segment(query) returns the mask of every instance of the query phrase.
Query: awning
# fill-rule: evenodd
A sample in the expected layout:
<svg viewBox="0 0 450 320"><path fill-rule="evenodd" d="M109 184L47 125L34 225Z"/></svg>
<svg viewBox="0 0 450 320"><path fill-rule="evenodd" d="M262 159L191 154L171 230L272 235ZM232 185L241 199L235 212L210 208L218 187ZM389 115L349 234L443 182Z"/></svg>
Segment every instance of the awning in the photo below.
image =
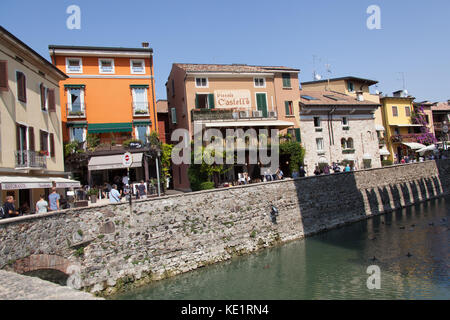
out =
<svg viewBox="0 0 450 320"><path fill-rule="evenodd" d="M381 148L383 149L380 149L380 155L385 156L390 156L390 152L385 148Z"/></svg>
<svg viewBox="0 0 450 320"><path fill-rule="evenodd" d="M66 124L67 127L78 128L84 128L88 126L87 122L86 121L82 122L84 121L79 122L72 121L68 122Z"/></svg>
<svg viewBox="0 0 450 320"><path fill-rule="evenodd" d="M88 167L90 171L102 170L111 169L122 169L127 167L122 164L122 154L117 155L105 156L100 156L92 157L89 162ZM142 167L142 161L143 153L132 153L133 162L130 168Z"/></svg>
<svg viewBox="0 0 450 320"><path fill-rule="evenodd" d="M433 144L428 146L427 146L424 148L422 148L416 151L418 153L424 153L428 151L432 151L436 150L436 146Z"/></svg>
<svg viewBox="0 0 450 320"><path fill-rule="evenodd" d="M385 131L385 130L384 126L380 125L375 125L376 131Z"/></svg>
<svg viewBox="0 0 450 320"><path fill-rule="evenodd" d="M51 177L50 180L51 181L55 183L55 187L58 188L77 188L81 187L81 185L79 181L72 180L58 177Z"/></svg>
<svg viewBox="0 0 450 320"><path fill-rule="evenodd" d="M328 164L328 160L324 157L321 157L318 162L320 164Z"/></svg>
<svg viewBox="0 0 450 320"><path fill-rule="evenodd" d="M107 123L93 124L89 123L88 126L88 133L97 133L118 132L131 132L132 130L132 123Z"/></svg>
<svg viewBox="0 0 450 320"><path fill-rule="evenodd" d="M404 142L401 144L405 145L413 150L418 150L426 147L425 145L418 143L408 143Z"/></svg>
<svg viewBox="0 0 450 320"><path fill-rule="evenodd" d="M151 121L147 120L144 120L140 121L133 121L133 125L136 126L149 126L151 125Z"/></svg>
<svg viewBox="0 0 450 320"><path fill-rule="evenodd" d="M371 160L372 158L373 157L369 154L364 154L363 156L363 160Z"/></svg>
<svg viewBox="0 0 450 320"><path fill-rule="evenodd" d="M30 189L50 188L53 186L51 181L46 178L41 178L22 176L0 176L0 185L2 190Z"/></svg>
<svg viewBox="0 0 450 320"><path fill-rule="evenodd" d="M391 126L396 127L423 127L423 125L419 124L391 124Z"/></svg>
<svg viewBox="0 0 450 320"><path fill-rule="evenodd" d="M261 127L270 126L280 128L287 128L295 125L294 124L293 122L284 121L280 120L255 120L253 121L220 121L210 122L204 123L205 127L214 127L212 128L221 127L257 127L255 126Z"/></svg>
<svg viewBox="0 0 450 320"><path fill-rule="evenodd" d="M355 161L355 156L351 154L348 154L344 156L344 160L349 161Z"/></svg>

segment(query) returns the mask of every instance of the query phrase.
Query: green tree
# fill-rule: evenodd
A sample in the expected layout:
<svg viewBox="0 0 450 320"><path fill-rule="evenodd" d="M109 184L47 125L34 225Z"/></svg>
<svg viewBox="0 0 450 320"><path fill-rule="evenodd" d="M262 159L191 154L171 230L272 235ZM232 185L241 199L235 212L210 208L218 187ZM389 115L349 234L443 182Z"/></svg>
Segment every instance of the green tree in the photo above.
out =
<svg viewBox="0 0 450 320"><path fill-rule="evenodd" d="M286 140L286 141L280 143L279 148L280 146L280 155L288 155L290 158L289 162L289 166L291 173L299 170L299 167L304 163L305 149L306 148L303 148L299 142Z"/></svg>

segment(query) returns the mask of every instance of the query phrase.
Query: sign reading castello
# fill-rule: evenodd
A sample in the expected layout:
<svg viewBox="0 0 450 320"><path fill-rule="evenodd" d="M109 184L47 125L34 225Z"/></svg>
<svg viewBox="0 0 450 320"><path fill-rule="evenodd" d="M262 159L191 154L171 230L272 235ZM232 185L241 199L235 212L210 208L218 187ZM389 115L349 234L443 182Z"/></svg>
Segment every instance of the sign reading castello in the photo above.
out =
<svg viewBox="0 0 450 320"><path fill-rule="evenodd" d="M214 92L216 103L216 108L251 108L251 96L249 90L215 90Z"/></svg>

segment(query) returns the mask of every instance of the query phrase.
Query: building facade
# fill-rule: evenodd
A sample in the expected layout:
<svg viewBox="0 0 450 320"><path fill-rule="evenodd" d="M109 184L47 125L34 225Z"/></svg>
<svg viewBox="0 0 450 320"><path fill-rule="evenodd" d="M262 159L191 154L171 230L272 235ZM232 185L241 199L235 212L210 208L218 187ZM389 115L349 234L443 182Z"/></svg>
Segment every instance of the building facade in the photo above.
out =
<svg viewBox="0 0 450 320"><path fill-rule="evenodd" d="M371 92L371 88L379 83L378 81L362 78L351 76L346 76L348 77L333 78L326 80L307 82L301 82L302 89L309 90L331 90L345 94L352 97L361 99L364 101L370 101L380 105L380 91ZM375 125L379 142L380 155L381 160L385 160L390 154L387 149L386 138L386 130L384 126L382 111L381 107L376 109L375 114Z"/></svg>
<svg viewBox="0 0 450 320"><path fill-rule="evenodd" d="M17 207L27 204L33 213L35 204L39 199L39 195L48 194L48 188L55 186L62 189L66 186L79 186L77 182L65 180L69 174L64 171L63 146L63 136L61 124L61 114L59 88L59 82L64 80L68 77L28 46L5 29L0 26L0 182L1 196L0 201L4 202L6 195L14 195ZM61 185L64 180L67 185Z"/></svg>
<svg viewBox="0 0 450 320"><path fill-rule="evenodd" d="M170 132L171 132L169 119L168 106L167 100L158 100L156 103L157 114L158 120L158 126L159 138L161 142L166 143L170 143Z"/></svg>
<svg viewBox="0 0 450 320"><path fill-rule="evenodd" d="M132 180L149 180L148 164L143 154L150 132L158 130L155 98L154 79L153 50L143 44L144 48L123 48L49 45L49 50L52 62L56 67L67 74L69 78L60 82L61 110L64 142L78 141L89 153L87 175L89 184L97 184L113 181L114 177L122 176L126 173L120 157L125 151L136 153L132 171ZM127 150L131 142L135 143L136 148Z"/></svg>
<svg viewBox="0 0 450 320"><path fill-rule="evenodd" d="M432 111L433 125L435 133L437 140L442 142L449 141L448 132L446 133L444 129L445 126L450 127L450 99L446 102L442 102L436 103L431 106Z"/></svg>
<svg viewBox="0 0 450 320"><path fill-rule="evenodd" d="M286 67L255 66L236 64L230 65L184 64L174 63L166 84L169 114L172 129L186 129L191 140L194 134L194 126L198 126L204 129L212 128L221 130L225 134L226 129L275 129L279 129L281 133L290 133L297 141L301 141L298 119L298 106L294 103L298 98L298 91L299 85L298 74L300 70ZM189 165L184 164L173 167L173 176L174 188L182 190L189 190L190 186L187 172ZM236 180L240 173L247 172L252 177L258 177L256 165L233 166L225 180Z"/></svg>
<svg viewBox="0 0 450 320"><path fill-rule="evenodd" d="M358 169L381 167L379 144L375 122L375 112L380 105L371 101L366 101L332 90L311 90L301 89L299 102L300 111L300 126L303 143L306 149L304 164L308 175L313 175L316 168L335 163L342 165L350 164L351 167Z"/></svg>
<svg viewBox="0 0 450 320"><path fill-rule="evenodd" d="M383 119L386 130L386 135L387 147L390 154L389 159L394 162L399 162L403 157L416 158L417 155L416 151L423 148L429 144L434 143L434 132L432 118L431 107L424 107L422 112L419 110L418 105L414 106L414 102L415 98L409 95L404 90L393 92L393 96L385 96L381 97ZM420 112L425 123L417 120Z"/></svg>

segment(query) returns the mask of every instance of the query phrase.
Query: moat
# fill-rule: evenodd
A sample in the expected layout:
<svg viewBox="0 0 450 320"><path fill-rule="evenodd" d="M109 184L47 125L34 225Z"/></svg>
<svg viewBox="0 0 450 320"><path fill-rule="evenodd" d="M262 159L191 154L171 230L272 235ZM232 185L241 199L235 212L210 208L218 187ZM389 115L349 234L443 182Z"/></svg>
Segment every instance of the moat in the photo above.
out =
<svg viewBox="0 0 450 320"><path fill-rule="evenodd" d="M311 237L218 264L206 267L115 296L110 299L150 299L154 300L187 299L326 299L450 299L449 267L450 263L449 246L449 233L450 197L433 200L411 207L373 218ZM366 283L369 276L366 272L369 265L378 265L381 270L381 289L368 290Z"/></svg>

